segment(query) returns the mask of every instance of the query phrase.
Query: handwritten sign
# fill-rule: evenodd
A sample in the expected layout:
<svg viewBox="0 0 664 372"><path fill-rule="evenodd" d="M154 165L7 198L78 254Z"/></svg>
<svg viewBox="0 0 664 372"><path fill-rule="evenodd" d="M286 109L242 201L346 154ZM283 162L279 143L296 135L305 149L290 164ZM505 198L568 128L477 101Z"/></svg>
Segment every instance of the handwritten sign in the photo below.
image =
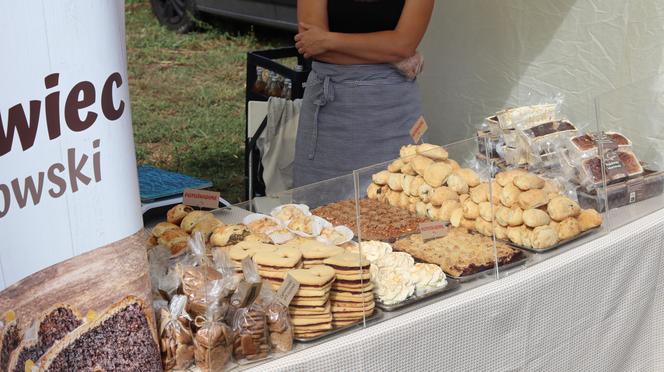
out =
<svg viewBox="0 0 664 372"><path fill-rule="evenodd" d="M437 221L427 222L419 224L419 229L423 240L429 240L438 238L443 237L447 235L448 230L446 226L443 222Z"/></svg>
<svg viewBox="0 0 664 372"><path fill-rule="evenodd" d="M220 193L212 191L204 190L189 189L185 189L183 193L183 204L194 207L213 209L219 208L219 201Z"/></svg>
<svg viewBox="0 0 664 372"><path fill-rule="evenodd" d="M415 143L419 143L422 137L426 132L428 130L428 126L423 116L420 116L416 122L413 126L410 131L410 135Z"/></svg>
<svg viewBox="0 0 664 372"><path fill-rule="evenodd" d="M279 288L277 292L277 298L284 306L288 306L297 292L299 291L300 283L291 276L292 275L287 275L282 284Z"/></svg>

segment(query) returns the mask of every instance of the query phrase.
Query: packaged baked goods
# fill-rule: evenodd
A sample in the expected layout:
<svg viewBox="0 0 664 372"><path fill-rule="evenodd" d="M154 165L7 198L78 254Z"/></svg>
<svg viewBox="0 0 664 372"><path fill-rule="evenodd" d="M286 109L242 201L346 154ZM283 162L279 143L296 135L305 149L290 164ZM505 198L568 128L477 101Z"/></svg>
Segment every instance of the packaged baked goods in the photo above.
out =
<svg viewBox="0 0 664 372"><path fill-rule="evenodd" d="M569 149L579 157L590 157L598 155L599 141L603 141L603 145L623 149L630 149L633 142L619 132L608 132L591 133L587 133L573 137L568 140L569 144Z"/></svg>
<svg viewBox="0 0 664 372"><path fill-rule="evenodd" d="M249 361L253 361L266 358L270 351L270 344L268 340L268 330L266 313L264 307L252 300L250 304L235 311L232 322L233 338L233 355L239 361L245 360Z"/></svg>
<svg viewBox="0 0 664 372"><path fill-rule="evenodd" d="M223 371L231 358L233 347L234 335L232 329L222 321L225 311L217 308L217 303L208 309L208 313L203 317L196 317L196 323L197 329L194 339L194 354L196 363L196 367L205 372ZM218 316L223 313L221 317Z"/></svg>
<svg viewBox="0 0 664 372"><path fill-rule="evenodd" d="M269 338L269 342L272 349L281 352L286 352L292 350L294 334L292 324L287 306L278 299L276 294L268 285L263 285L259 296L255 301L265 309Z"/></svg>
<svg viewBox="0 0 664 372"><path fill-rule="evenodd" d="M496 116L498 123L501 129L527 129L543 123L555 121L558 116L557 104L542 104L540 105L526 106L504 110L497 113Z"/></svg>
<svg viewBox="0 0 664 372"><path fill-rule="evenodd" d="M193 337L190 326L192 320L186 312L187 296L175 295L171 301L169 306L164 308L159 309L159 333L161 349L162 361L165 371L187 369L194 361L194 348Z"/></svg>
<svg viewBox="0 0 664 372"><path fill-rule="evenodd" d="M626 180L628 178L632 178L643 174L643 167L632 151L622 150L606 152L603 157L597 156L582 160L579 170L579 183L589 190L603 185L604 175L606 175L606 183L609 184Z"/></svg>

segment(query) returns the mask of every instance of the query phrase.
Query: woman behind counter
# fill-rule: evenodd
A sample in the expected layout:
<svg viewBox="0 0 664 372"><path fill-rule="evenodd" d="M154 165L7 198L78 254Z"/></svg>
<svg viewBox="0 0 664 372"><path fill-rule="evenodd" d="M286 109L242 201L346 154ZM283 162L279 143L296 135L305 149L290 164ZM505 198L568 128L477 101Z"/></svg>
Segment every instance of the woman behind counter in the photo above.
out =
<svg viewBox="0 0 664 372"><path fill-rule="evenodd" d="M402 145L412 142L409 131L421 115L421 96L415 78L420 69L422 60L417 49L426 31L434 6L434 0L298 0L299 33L295 36L296 46L305 57L314 59L305 92L297 135L294 170L294 183L296 187L347 174L356 169L396 158Z"/></svg>

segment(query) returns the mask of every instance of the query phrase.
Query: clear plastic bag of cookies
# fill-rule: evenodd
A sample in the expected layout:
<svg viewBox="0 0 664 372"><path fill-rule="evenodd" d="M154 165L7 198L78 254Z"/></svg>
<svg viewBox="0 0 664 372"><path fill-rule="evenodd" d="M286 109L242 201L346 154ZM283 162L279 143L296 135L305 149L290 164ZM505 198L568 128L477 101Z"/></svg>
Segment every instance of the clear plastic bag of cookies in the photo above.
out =
<svg viewBox="0 0 664 372"><path fill-rule="evenodd" d="M266 313L264 308L258 302L254 302L250 305L236 310L232 321L234 338L233 349L233 354L238 362L247 361L254 361L267 358L270 351L270 344L268 340L268 326Z"/></svg>
<svg viewBox="0 0 664 372"><path fill-rule="evenodd" d="M187 296L177 295L173 297L169 306L160 308L158 312L159 320L159 333L163 366L166 371L187 369L194 361L194 346L192 333L190 327L191 319L185 310L187 301Z"/></svg>
<svg viewBox="0 0 664 372"><path fill-rule="evenodd" d="M207 309L207 313L203 316L197 317L195 321L197 329L194 339L194 353L196 365L200 370L205 372L212 371L223 371L226 367L231 359L233 348L233 332L231 328L221 320L225 317L226 308L222 307L218 302L213 302L214 304Z"/></svg>
<svg viewBox="0 0 664 372"><path fill-rule="evenodd" d="M272 349L281 352L286 352L292 350L294 334L293 327L288 310L288 306L286 306L278 299L276 294L269 285L263 285L259 296L256 301L260 305L265 309L268 330L269 332L269 342Z"/></svg>

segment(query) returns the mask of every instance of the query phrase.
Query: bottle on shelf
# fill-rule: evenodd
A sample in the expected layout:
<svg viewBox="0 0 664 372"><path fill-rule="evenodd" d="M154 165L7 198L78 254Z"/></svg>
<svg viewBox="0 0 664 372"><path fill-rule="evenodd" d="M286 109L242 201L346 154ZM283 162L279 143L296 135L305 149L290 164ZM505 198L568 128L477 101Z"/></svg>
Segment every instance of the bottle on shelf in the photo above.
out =
<svg viewBox="0 0 664 372"><path fill-rule="evenodd" d="M256 68L256 80L254 84L252 89L254 93L259 94L265 94L267 87L268 84L265 79L264 74L264 70L262 67L258 66Z"/></svg>
<svg viewBox="0 0 664 372"><path fill-rule="evenodd" d="M292 99L292 83L291 79L285 79L284 84L284 89L283 89L281 97L287 99Z"/></svg>
<svg viewBox="0 0 664 372"><path fill-rule="evenodd" d="M270 72L270 78L269 82L267 86L266 93L267 96L276 97L281 97L282 91L280 84L279 79L277 74L273 72Z"/></svg>

